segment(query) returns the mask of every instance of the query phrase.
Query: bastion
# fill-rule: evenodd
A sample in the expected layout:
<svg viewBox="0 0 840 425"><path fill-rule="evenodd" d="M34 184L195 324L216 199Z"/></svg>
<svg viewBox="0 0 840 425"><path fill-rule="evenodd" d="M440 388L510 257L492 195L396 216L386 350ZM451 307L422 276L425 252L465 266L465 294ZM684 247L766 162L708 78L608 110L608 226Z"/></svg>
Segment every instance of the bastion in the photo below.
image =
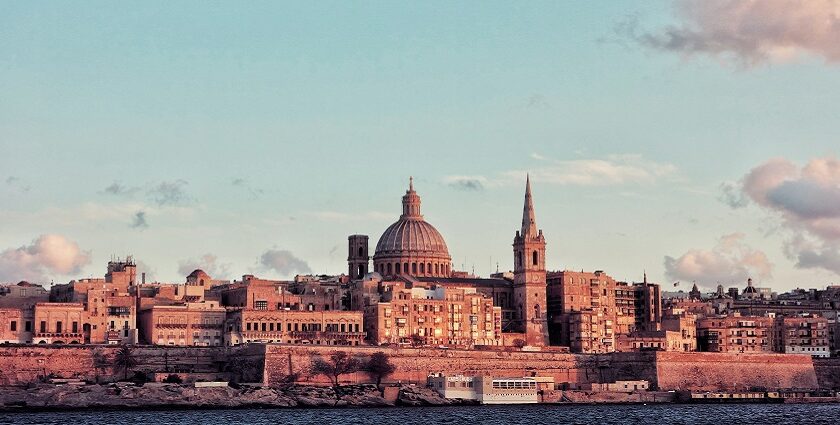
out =
<svg viewBox="0 0 840 425"><path fill-rule="evenodd" d="M835 359L813 359L806 355L645 352L598 354L574 354L550 351L541 352L418 348L311 346L273 344L252 344L238 347L133 347L133 353L139 364L132 370L145 373L182 372L220 379L232 379L231 371L238 371L240 379L272 386L291 381L327 384L327 377L310 375L309 370L314 359L328 357L334 350L342 350L363 359L378 351L385 352L397 370L384 381L391 383L411 383L423 385L430 373L477 375L481 374L504 377L551 376L558 385L613 382L619 380L648 380L653 388L662 391L681 390L704 391L718 390L791 389L834 389L840 387L840 362ZM118 346L0 346L0 386L20 386L35 382L43 375L103 382L119 379L122 375L110 361ZM346 383L367 383L372 379L363 372L341 376ZM241 373L244 369L251 370L246 376Z"/></svg>

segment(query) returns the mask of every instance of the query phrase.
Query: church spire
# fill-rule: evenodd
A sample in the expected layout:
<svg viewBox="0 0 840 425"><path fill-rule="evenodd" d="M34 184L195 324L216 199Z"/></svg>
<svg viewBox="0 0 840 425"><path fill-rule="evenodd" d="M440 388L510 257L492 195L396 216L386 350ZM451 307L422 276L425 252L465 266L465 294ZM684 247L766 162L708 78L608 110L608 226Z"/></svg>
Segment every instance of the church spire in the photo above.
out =
<svg viewBox="0 0 840 425"><path fill-rule="evenodd" d="M530 181L529 175L526 175L526 189L521 232L522 237L535 237L537 234L537 229L533 204Z"/></svg>

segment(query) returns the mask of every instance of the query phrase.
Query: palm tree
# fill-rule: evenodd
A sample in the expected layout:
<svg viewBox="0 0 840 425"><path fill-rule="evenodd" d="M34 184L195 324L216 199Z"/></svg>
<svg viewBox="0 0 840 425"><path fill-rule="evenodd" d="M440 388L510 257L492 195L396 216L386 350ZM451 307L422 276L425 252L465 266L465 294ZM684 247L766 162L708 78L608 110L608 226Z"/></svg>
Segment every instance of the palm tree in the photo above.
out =
<svg viewBox="0 0 840 425"><path fill-rule="evenodd" d="M116 353L114 359L114 365L116 369L122 369L124 372L124 379L127 380L128 372L133 368L137 366L138 362L133 353L131 347L125 345L121 345L119 349Z"/></svg>

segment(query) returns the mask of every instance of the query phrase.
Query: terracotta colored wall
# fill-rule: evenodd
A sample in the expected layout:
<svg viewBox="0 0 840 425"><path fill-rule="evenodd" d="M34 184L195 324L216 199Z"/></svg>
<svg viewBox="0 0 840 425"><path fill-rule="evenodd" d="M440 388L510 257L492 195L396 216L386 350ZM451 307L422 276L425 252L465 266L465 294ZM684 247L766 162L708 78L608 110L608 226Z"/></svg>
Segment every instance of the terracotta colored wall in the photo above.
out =
<svg viewBox="0 0 840 425"><path fill-rule="evenodd" d="M140 362L136 370L147 372L162 372L167 368L187 368L198 373L215 373L225 365L253 363L258 370L244 380L280 383L291 373L299 373L305 381L312 361L317 356L327 357L335 349L346 350L359 357L366 357L377 351L385 351L399 370L388 380L424 383L428 374L434 372L473 374L487 373L498 376L524 376L532 372L545 376L553 376L556 382L592 383L643 379L662 390L690 389L694 390L768 388L828 388L840 385L840 359L813 359L803 355L645 352L594 355L547 352L437 350L404 348L261 345L256 344L237 348L217 347L136 347L133 352ZM112 379L114 372L107 361L98 369L94 367L97 358L110 358L117 348L113 346L60 346L54 347L10 346L0 348L0 385L19 385L34 381L45 371L63 377L78 377L94 380L97 374L106 379ZM349 382L366 382L370 379L362 374L342 377ZM311 381L326 382L326 377L313 377Z"/></svg>
<svg viewBox="0 0 840 425"><path fill-rule="evenodd" d="M0 347L0 386L19 385L37 381L39 376L53 374L60 377L86 379L95 381L98 375L103 382L123 377L122 371L112 369L112 358L118 346L72 346L18 346ZM146 347L133 347L133 353L139 364L133 370L145 372L158 372L184 370L199 373L214 373L223 368L229 358L241 362L246 359L262 364L262 346L236 348L214 347Z"/></svg>
<svg viewBox="0 0 840 425"><path fill-rule="evenodd" d="M813 360L818 383L820 388L840 390L840 358L831 358L827 359L823 358L816 358Z"/></svg>
<svg viewBox="0 0 840 425"><path fill-rule="evenodd" d="M748 390L753 387L762 387L770 389L796 388L801 389L818 388L817 378L811 357L804 355L758 354L698 353L656 352L658 387L662 390L678 390L682 389L701 390Z"/></svg>
<svg viewBox="0 0 840 425"><path fill-rule="evenodd" d="M265 381L268 385L280 382L291 374L298 374L303 379L315 382L328 382L324 376L309 377L308 372L313 359L319 356L326 358L335 350L341 349L363 358L377 351L384 351L398 370L387 381L425 383L428 375L435 372L458 373L471 375L485 373L497 376L522 377L533 371L542 376L553 376L556 382L611 382L617 379L641 379L654 380L656 376L652 353L618 353L611 355L590 355L544 352L441 350L398 348L366 347L341 348L337 347L294 346L271 345L266 347ZM369 381L368 377L362 374L343 376L349 382Z"/></svg>

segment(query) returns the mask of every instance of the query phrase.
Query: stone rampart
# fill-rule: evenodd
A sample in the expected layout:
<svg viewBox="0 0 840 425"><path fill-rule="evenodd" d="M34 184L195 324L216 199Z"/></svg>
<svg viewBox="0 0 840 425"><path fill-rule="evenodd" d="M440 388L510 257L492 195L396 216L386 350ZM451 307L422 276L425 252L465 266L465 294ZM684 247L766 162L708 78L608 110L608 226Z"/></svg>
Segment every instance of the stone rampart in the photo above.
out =
<svg viewBox="0 0 840 425"><path fill-rule="evenodd" d="M352 355L364 358L378 351L384 351L396 367L396 372L388 378L388 382L408 382L425 384L428 374L441 372L466 375L487 374L498 376L523 377L535 373L542 376L553 376L556 382L590 383L595 382L612 382L618 379L638 379L655 380L656 374L653 353L618 353L611 355L586 355L555 352L490 351L368 347L342 347L267 345L266 350L265 373L265 384L281 383L291 375L310 382L327 382L327 378L322 376L310 376L309 372L313 359L319 357L326 358L337 349L349 351ZM341 377L349 382L365 382L370 379L363 374L354 374Z"/></svg>
<svg viewBox="0 0 840 425"><path fill-rule="evenodd" d="M85 345L31 346L0 346L0 386L21 385L36 381L43 376L52 376L64 378L77 378L97 382L106 382L124 377L124 371L115 369L113 358L119 347L106 345ZM231 348L225 347L194 347L134 346L131 351L138 364L129 372L161 373L165 372L210 374L226 372L244 376L246 380L262 380L263 347L251 346ZM235 358L235 362L227 362Z"/></svg>
<svg viewBox="0 0 840 425"><path fill-rule="evenodd" d="M625 380L649 380L652 388L662 390L747 390L755 388L779 389L794 388L803 389L840 387L840 359L813 359L804 355L642 352L592 355L545 351L541 352L461 350L412 348L301 346L252 344L240 347L136 347L132 349L139 364L133 370L147 372L218 373L226 379L249 382L263 382L270 385L286 382L290 376L306 382L328 383L325 376L311 376L309 372L313 359L319 357L326 358L335 350L346 350L356 357L365 358L378 351L384 351L398 370L385 381L423 384L430 373L441 372L452 374L508 376L514 377L531 375L552 376L556 383L584 384ZM21 385L36 381L44 374L67 378L78 378L94 381L109 381L123 376L121 371L113 369L113 356L118 348L113 346L0 346L0 386ZM371 378L362 373L342 376L342 380L351 383L369 383Z"/></svg>
<svg viewBox="0 0 840 425"><path fill-rule="evenodd" d="M815 358L813 361L819 386L824 389L840 390L840 358Z"/></svg>
<svg viewBox="0 0 840 425"><path fill-rule="evenodd" d="M662 390L691 390L695 391L718 390L785 389L812 389L819 388L813 362L811 357L806 355L706 353L657 352L656 357L658 388Z"/></svg>

